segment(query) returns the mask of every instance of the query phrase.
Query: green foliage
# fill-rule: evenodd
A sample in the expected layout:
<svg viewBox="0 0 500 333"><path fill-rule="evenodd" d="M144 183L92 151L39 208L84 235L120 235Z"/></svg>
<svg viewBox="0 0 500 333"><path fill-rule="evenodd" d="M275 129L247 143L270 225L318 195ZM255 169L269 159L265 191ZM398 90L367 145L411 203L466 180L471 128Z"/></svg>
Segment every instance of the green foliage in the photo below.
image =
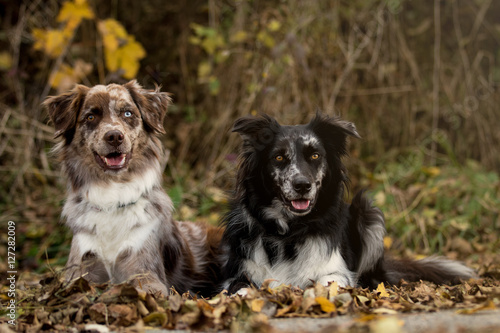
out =
<svg viewBox="0 0 500 333"><path fill-rule="evenodd" d="M207 85L211 95L218 95L220 90L220 77L228 74L220 71L220 74L216 69L217 65L223 65L231 55L241 53L243 49L246 61L250 61L253 57L257 57L261 55L259 49L263 48L268 51L275 47L277 43L275 37L282 27L282 23L275 18L271 18L264 24L256 29L234 31L229 33L216 28L204 26L195 23L191 23L193 34L189 37L189 42L202 48L208 57L199 62L197 71L198 83ZM257 87L255 82L251 82L247 84L247 88L250 93L263 87ZM290 57L286 56L283 59L290 62ZM267 77L267 71L263 71L262 75ZM253 47L256 51L250 51Z"/></svg>
<svg viewBox="0 0 500 333"><path fill-rule="evenodd" d="M425 165L423 151L416 149L400 156L396 162L385 161L378 167L376 175L369 175L376 185L373 191L376 204L380 206L385 214L390 237L399 240L399 246L420 250L428 254L450 250L457 238L463 239L473 245L486 244L493 248L498 245L498 240L491 236L497 233L500 226L500 180L497 173L485 170L481 165L469 159L464 165L458 166L447 164L437 167L429 167ZM481 245L475 247L483 249Z"/></svg>

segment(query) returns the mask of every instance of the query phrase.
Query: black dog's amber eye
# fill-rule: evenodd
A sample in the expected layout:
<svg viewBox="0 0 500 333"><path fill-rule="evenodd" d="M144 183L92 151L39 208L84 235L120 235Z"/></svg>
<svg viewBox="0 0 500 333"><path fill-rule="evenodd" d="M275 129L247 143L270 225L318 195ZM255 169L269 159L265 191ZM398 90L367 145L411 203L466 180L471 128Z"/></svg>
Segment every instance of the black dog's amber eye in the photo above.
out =
<svg viewBox="0 0 500 333"><path fill-rule="evenodd" d="M320 158L320 155L317 153L315 153L311 155L311 159L316 160Z"/></svg>
<svg viewBox="0 0 500 333"><path fill-rule="evenodd" d="M275 157L275 160L279 162L283 161L284 160L283 156L279 155Z"/></svg>
<svg viewBox="0 0 500 333"><path fill-rule="evenodd" d="M87 115L86 119L87 121L91 121L95 120L95 116L91 114Z"/></svg>

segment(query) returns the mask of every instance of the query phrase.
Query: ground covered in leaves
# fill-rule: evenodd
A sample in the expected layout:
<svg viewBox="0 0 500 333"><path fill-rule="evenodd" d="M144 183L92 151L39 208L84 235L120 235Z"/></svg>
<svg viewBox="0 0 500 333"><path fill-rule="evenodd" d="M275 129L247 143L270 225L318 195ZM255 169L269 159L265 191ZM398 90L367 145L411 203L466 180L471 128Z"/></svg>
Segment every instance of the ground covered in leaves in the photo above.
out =
<svg viewBox="0 0 500 333"><path fill-rule="evenodd" d="M246 295L229 295L222 293L212 298L206 299L187 294L181 295L173 291L169 297L158 297L139 290L127 283L118 285L104 284L100 285L90 284L84 279L78 279L68 283L63 281L58 274L52 273L39 276L32 275L22 276L17 285L17 327L6 325L8 318L0 316L0 327L13 329L22 332L88 330L104 325L111 330L138 332L150 328L203 330L270 331L269 318L309 317L318 318L353 315L359 319L357 323L369 322L379 316L404 313L433 312L448 309L464 315L500 308L500 266L498 262L482 265L479 269L480 278L452 286L445 285L437 286L429 282L403 283L399 286L385 286L381 283L376 290L357 288L339 288L335 282L328 287L319 285L303 290L283 285L273 289L266 285L259 289L248 289ZM2 286L0 297L7 300L7 286Z"/></svg>

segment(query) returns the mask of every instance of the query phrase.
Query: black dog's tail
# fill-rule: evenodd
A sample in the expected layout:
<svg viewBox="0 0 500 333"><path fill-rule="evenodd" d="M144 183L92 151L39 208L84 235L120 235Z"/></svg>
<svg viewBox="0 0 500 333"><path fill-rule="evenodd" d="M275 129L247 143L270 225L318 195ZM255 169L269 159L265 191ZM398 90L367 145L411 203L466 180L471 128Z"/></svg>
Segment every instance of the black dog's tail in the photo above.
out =
<svg viewBox="0 0 500 333"><path fill-rule="evenodd" d="M424 280L439 284L458 284L462 280L467 280L471 278L478 277L474 270L466 266L460 262L440 257L434 256L419 260L401 259L396 259L388 257L384 258L382 265L382 270L385 276L385 280L391 284L397 285L403 280L410 282Z"/></svg>

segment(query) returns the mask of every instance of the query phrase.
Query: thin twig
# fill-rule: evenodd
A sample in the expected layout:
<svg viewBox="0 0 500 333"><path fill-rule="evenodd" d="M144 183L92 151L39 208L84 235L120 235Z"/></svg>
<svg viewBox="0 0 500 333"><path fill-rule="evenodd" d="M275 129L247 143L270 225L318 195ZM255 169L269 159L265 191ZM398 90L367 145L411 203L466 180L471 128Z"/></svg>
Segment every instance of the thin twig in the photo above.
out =
<svg viewBox="0 0 500 333"><path fill-rule="evenodd" d="M434 44L434 56L433 79L433 89L432 93L433 101L433 114L432 129L432 133L436 133L438 128L439 106L439 84L440 62L441 33L440 10L440 0L434 0L434 37L435 35ZM435 165L436 161L436 153L437 145L436 140L432 140L431 145L431 165Z"/></svg>
<svg viewBox="0 0 500 333"><path fill-rule="evenodd" d="M460 23L458 7L457 1L453 1L453 23L459 52L462 62L464 70L465 80L467 91L470 92L472 83L471 76L471 72L470 61L464 46L465 46L465 40L463 37L462 32L460 27Z"/></svg>

